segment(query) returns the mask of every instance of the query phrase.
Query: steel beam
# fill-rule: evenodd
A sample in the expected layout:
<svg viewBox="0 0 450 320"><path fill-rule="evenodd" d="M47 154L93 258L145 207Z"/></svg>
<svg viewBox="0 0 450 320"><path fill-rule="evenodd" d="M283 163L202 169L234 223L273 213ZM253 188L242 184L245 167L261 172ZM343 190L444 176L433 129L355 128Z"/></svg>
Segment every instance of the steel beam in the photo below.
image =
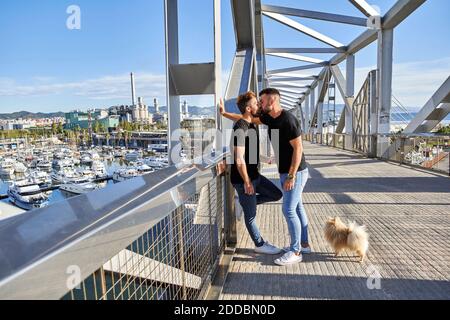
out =
<svg viewBox="0 0 450 320"><path fill-rule="evenodd" d="M425 2L425 0L398 0L382 18L382 25L385 29L399 24ZM338 64L346 59L347 55L356 53L370 44L378 38L378 31L369 29L362 33L347 46L347 52L336 54L330 61L330 65L334 65ZM317 79L322 79L325 74L325 70L322 70ZM317 85L317 80L312 83L312 86Z"/></svg>
<svg viewBox="0 0 450 320"><path fill-rule="evenodd" d="M324 43L333 47L338 48L343 47L344 45L335 40L320 33L299 23L280 14L267 12L263 12L263 14L272 19L294 29L303 33Z"/></svg>
<svg viewBox="0 0 450 320"><path fill-rule="evenodd" d="M286 97L290 98L296 101L298 101L300 94L299 92L298 96L296 93L295 95L289 92L286 92L282 90L280 90L281 98Z"/></svg>
<svg viewBox="0 0 450 320"><path fill-rule="evenodd" d="M311 64L295 67L286 68L271 70L266 73L270 76L271 75L272 75L276 74L292 72L296 71L307 70L311 69L320 68L328 64L325 63L323 64Z"/></svg>
<svg viewBox="0 0 450 320"><path fill-rule="evenodd" d="M221 36L221 0L214 0L214 63L214 103L216 107L215 117L215 121L216 129L222 130L222 117L219 113L218 105L222 96L222 52L221 45L222 41ZM221 150L221 146L220 142L216 140L215 143L215 150Z"/></svg>
<svg viewBox="0 0 450 320"><path fill-rule="evenodd" d="M303 130L305 133L309 131L310 113L310 109L309 104L310 106L310 102L307 96L303 103L304 109L305 121L305 125L303 129Z"/></svg>
<svg viewBox="0 0 450 320"><path fill-rule="evenodd" d="M390 29L394 28L407 18L408 16L423 4L424 4L426 0L400 0L382 17L382 26L386 29Z"/></svg>
<svg viewBox="0 0 450 320"><path fill-rule="evenodd" d="M281 77L274 75L268 78L271 81L301 81L316 80L317 78L317 76L312 76L298 77L292 76L294 77Z"/></svg>
<svg viewBox="0 0 450 320"><path fill-rule="evenodd" d="M280 91L288 93L297 94L304 92L299 90L294 90L292 89L279 86L271 85L272 86L276 88Z"/></svg>
<svg viewBox="0 0 450 320"><path fill-rule="evenodd" d="M172 151L179 142L180 141L172 141L172 134L180 128L181 117L180 112L180 99L176 92L175 82L171 71L171 67L179 63L178 31L178 0L165 0L164 4L165 14L165 40L166 62L166 102L168 110L168 147L169 155L173 154ZM171 155L169 156L169 163L173 164Z"/></svg>
<svg viewBox="0 0 450 320"><path fill-rule="evenodd" d="M379 31L378 40L377 68L379 71L378 83L377 87L378 91L378 134L386 134L390 133L390 119L392 100L392 79L393 57L393 43L394 29L384 29ZM377 157L383 157L389 146L389 141L388 137L379 137L377 140Z"/></svg>
<svg viewBox="0 0 450 320"><path fill-rule="evenodd" d="M273 86L284 88L302 88L300 89L310 88L310 85L298 84L293 83L283 82L270 81L270 85Z"/></svg>
<svg viewBox="0 0 450 320"><path fill-rule="evenodd" d="M353 25L362 26L367 27L367 19L351 16L343 15L321 12L290 8L278 6L268 5L262 5L262 11L267 12L276 13L286 15L312 19Z"/></svg>
<svg viewBox="0 0 450 320"><path fill-rule="evenodd" d="M313 123L314 118L315 106L315 89L313 86L310 90L310 104L309 102L310 110L310 128L309 126L310 132L313 132L314 130L313 125L314 127L314 121ZM307 97L306 95L305 97ZM301 98L300 100L302 100Z"/></svg>
<svg viewBox="0 0 450 320"><path fill-rule="evenodd" d="M365 15L368 17L375 16L379 16L380 14L369 4L364 0L348 0Z"/></svg>
<svg viewBox="0 0 450 320"><path fill-rule="evenodd" d="M294 60L299 61L307 62L315 64L321 64L326 63L326 61L319 59L303 56L298 55L289 53L265 53L268 55L276 57Z"/></svg>
<svg viewBox="0 0 450 320"><path fill-rule="evenodd" d="M346 52L347 47L344 47L340 48L266 48L265 50L266 54L271 53L293 53L291 54L300 53L317 53L321 54L334 53L342 53Z"/></svg>
<svg viewBox="0 0 450 320"><path fill-rule="evenodd" d="M256 59L258 82L258 89L256 93L258 94L259 91L268 86L266 76L266 64L265 53L264 36L264 32L262 20L261 7L261 0L255 0L255 39L256 55Z"/></svg>
<svg viewBox="0 0 450 320"><path fill-rule="evenodd" d="M405 134L429 132L433 129L447 116L450 111L449 109L450 99L450 77L448 77L444 83L440 87L427 102L418 113L411 121L405 129L404 132Z"/></svg>

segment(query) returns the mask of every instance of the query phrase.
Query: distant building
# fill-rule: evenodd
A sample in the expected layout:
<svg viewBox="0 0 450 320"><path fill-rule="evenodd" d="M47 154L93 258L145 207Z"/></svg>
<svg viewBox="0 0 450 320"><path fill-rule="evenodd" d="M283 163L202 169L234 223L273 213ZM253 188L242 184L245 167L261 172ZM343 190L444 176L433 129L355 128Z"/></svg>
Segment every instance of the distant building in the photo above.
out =
<svg viewBox="0 0 450 320"><path fill-rule="evenodd" d="M160 112L159 104L157 99L155 97L154 100L154 106L155 112L152 116L152 119L153 123L159 123L165 125L169 124L168 123L168 118L167 113L164 113Z"/></svg>
<svg viewBox="0 0 450 320"><path fill-rule="evenodd" d="M73 111L65 114L65 118L66 122L64 126L65 129L73 129L78 126L82 129L89 129L89 112L77 111ZM117 127L119 124L119 116L115 115L109 115L106 110L95 110L90 113L92 127L97 122L101 125L108 129Z"/></svg>
<svg viewBox="0 0 450 320"><path fill-rule="evenodd" d="M118 106L113 106L108 109L109 113L109 115L112 115L119 116L119 121L122 122L132 122L132 107L127 105L122 105Z"/></svg>
<svg viewBox="0 0 450 320"><path fill-rule="evenodd" d="M132 121L135 122L142 124L151 124L153 123L153 119L150 115L147 105L145 105L142 97L138 97L138 101L137 105L132 106Z"/></svg>
<svg viewBox="0 0 450 320"><path fill-rule="evenodd" d="M206 131L210 129L215 129L215 119L210 117L189 117L182 120L180 128L188 130L191 138L187 140L187 137L182 137L182 144L184 149L190 156L202 154L207 146L213 142L213 140L203 139ZM201 146L201 150L197 150L200 148Z"/></svg>

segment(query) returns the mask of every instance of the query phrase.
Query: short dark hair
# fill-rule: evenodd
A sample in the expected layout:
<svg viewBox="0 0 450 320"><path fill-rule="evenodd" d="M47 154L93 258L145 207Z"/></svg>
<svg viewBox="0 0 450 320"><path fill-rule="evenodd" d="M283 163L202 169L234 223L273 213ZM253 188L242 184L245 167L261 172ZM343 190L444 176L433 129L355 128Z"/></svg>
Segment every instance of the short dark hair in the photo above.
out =
<svg viewBox="0 0 450 320"><path fill-rule="evenodd" d="M238 107L242 114L244 114L248 103L252 98L256 98L256 94L254 92L250 91L247 92L238 96L236 103L237 103Z"/></svg>
<svg viewBox="0 0 450 320"><path fill-rule="evenodd" d="M266 88L262 90L259 94L259 96L261 96L265 94L270 95L276 95L280 96L280 94L279 90L278 90L274 88Z"/></svg>

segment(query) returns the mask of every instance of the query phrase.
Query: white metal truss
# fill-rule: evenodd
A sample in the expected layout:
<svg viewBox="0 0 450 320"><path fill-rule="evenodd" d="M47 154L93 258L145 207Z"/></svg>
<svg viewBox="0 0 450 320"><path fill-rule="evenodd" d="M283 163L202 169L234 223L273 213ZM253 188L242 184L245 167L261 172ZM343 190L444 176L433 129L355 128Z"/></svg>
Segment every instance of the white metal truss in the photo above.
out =
<svg viewBox="0 0 450 320"><path fill-rule="evenodd" d="M329 13L314 11L297 9L277 6L269 5L263 5L262 10L266 12L276 13L286 15L319 20L353 25L362 26L367 26L367 20L362 18L344 15L333 14Z"/></svg>
<svg viewBox="0 0 450 320"><path fill-rule="evenodd" d="M381 14L380 13L376 11L374 7L373 7L364 0L349 0L355 7L359 9L362 13L368 17L374 16L378 16Z"/></svg>
<svg viewBox="0 0 450 320"><path fill-rule="evenodd" d="M263 14L272 19L292 28L305 34L320 41L329 45L336 48L343 47L344 45L335 40L320 33L293 20L283 15L277 13L265 12L263 10Z"/></svg>
<svg viewBox="0 0 450 320"><path fill-rule="evenodd" d="M315 64L323 64L327 62L325 61L320 59L303 56L289 53L267 53L266 51L266 55L294 60L299 61L307 62Z"/></svg>
<svg viewBox="0 0 450 320"><path fill-rule="evenodd" d="M346 51L346 47L342 47L340 48L266 48L265 51L266 54L273 53L312 53L312 54L316 53L320 54L337 53L343 53Z"/></svg>

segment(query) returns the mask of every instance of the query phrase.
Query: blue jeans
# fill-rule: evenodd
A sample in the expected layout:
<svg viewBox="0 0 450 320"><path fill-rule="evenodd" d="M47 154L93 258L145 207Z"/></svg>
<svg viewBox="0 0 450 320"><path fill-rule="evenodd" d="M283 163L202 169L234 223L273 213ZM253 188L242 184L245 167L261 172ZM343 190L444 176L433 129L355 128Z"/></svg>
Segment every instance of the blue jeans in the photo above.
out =
<svg viewBox="0 0 450 320"><path fill-rule="evenodd" d="M301 244L305 244L308 243L308 220L302 200L302 193L308 179L308 169L304 169L304 170L297 172L294 187L291 191L285 191L283 187L287 177L287 174L280 174L280 179L283 195L283 199L282 210L286 220L291 239L290 246L291 251L300 252L301 248Z"/></svg>
<svg viewBox="0 0 450 320"><path fill-rule="evenodd" d="M264 240L262 237L256 224L256 209L257 205L268 202L278 201L282 198L282 193L277 186L268 179L261 175L252 182L256 194L250 195L245 194L244 184L233 184L238 194L240 204L241 204L244 214L245 224L251 238L257 247L264 245Z"/></svg>

